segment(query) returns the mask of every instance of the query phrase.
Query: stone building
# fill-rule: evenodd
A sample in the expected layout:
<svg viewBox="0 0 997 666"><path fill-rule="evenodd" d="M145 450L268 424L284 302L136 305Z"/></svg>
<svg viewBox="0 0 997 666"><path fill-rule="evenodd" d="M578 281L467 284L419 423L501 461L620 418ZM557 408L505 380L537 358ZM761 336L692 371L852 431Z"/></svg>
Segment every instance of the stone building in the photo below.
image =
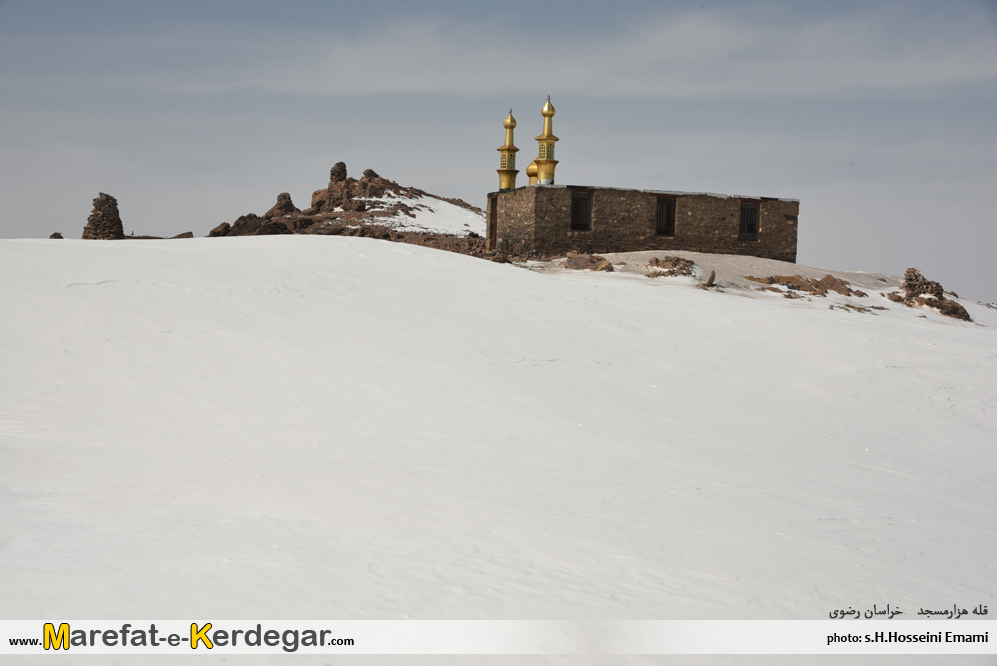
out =
<svg viewBox="0 0 997 666"><path fill-rule="evenodd" d="M497 249L513 255L557 255L572 251L598 253L649 250L677 250L757 256L791 262L796 260L799 201L794 199L584 186L554 185L554 142L559 139L552 134L552 118L555 113L549 99L543 109L544 131L538 138L538 157L527 169L530 185L515 188L516 173L507 156L515 154L513 131L516 124L510 113L505 122L506 142L501 148L500 190L488 195L487 222L488 249Z"/></svg>

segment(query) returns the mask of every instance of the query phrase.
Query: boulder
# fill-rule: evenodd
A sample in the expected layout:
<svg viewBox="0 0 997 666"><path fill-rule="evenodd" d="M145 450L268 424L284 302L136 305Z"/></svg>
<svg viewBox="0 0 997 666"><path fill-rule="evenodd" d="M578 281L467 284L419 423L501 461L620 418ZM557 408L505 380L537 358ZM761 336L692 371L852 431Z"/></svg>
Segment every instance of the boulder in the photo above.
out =
<svg viewBox="0 0 997 666"><path fill-rule="evenodd" d="M63 235L59 232L55 232L49 236L50 239L63 239Z"/></svg>
<svg viewBox="0 0 997 666"><path fill-rule="evenodd" d="M231 231L231 226L228 222L224 222L217 226L209 232L208 237L220 237L229 235Z"/></svg>
<svg viewBox="0 0 997 666"><path fill-rule="evenodd" d="M192 238L194 237L193 232L185 232L171 237L171 239L175 239Z"/></svg>
<svg viewBox="0 0 997 666"><path fill-rule="evenodd" d="M971 321L971 317L962 305L955 301L945 299L936 304L928 304L938 309L941 314L947 316L967 321Z"/></svg>
<svg viewBox="0 0 997 666"><path fill-rule="evenodd" d="M587 270L611 272L614 270L611 262L598 255L592 255L581 253L569 252L563 266L566 268L576 270Z"/></svg>

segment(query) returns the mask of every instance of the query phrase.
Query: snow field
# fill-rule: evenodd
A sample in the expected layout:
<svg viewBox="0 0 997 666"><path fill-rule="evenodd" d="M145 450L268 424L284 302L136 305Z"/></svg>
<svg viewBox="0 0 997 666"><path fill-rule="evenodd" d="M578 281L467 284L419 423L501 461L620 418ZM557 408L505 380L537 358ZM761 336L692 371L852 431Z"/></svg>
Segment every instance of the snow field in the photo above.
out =
<svg viewBox="0 0 997 666"><path fill-rule="evenodd" d="M354 237L276 236L168 241L0 241L0 562L3 617L179 617L363 619L824 619L832 608L890 603L915 617L918 607L995 604L997 409L995 329L897 309L872 317L779 298L745 298L624 274L534 272L425 248ZM714 657L674 663L831 663L820 658L760 659ZM537 656L514 663L569 663Z"/></svg>

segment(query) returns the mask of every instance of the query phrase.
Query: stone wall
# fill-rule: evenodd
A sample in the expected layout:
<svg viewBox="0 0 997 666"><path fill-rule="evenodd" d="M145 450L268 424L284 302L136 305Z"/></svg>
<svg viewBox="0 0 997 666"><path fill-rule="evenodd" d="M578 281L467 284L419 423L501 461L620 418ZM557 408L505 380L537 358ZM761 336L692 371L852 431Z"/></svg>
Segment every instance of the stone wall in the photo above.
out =
<svg viewBox="0 0 997 666"><path fill-rule="evenodd" d="M741 198L721 195L658 192L604 188L581 188L591 192L591 229L587 231L571 231L572 189L564 186L532 186L490 195L489 206L498 205L498 243L506 242L507 252L514 254L562 255L570 251L594 253L654 250L682 250L755 256L796 262L798 201L766 198L751 198L758 206L757 232L755 240L740 240L739 235ZM669 195L676 197L674 236L659 236L656 232L657 203L659 196Z"/></svg>
<svg viewBox="0 0 997 666"><path fill-rule="evenodd" d="M535 240L534 218L537 199L537 188L521 188L489 197L486 221L491 224L493 209L497 205L497 249L502 252L515 255L525 255L534 252Z"/></svg>

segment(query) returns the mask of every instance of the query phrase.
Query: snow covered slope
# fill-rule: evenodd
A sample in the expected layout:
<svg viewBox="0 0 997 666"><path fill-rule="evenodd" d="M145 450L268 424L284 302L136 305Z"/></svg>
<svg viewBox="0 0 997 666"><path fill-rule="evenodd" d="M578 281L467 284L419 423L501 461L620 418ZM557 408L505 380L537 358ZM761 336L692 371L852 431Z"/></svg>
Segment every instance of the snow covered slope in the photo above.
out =
<svg viewBox="0 0 997 666"><path fill-rule="evenodd" d="M424 248L355 237L274 236L166 241L0 241L0 612L3 617L301 619L825 619L833 608L890 603L915 616L918 607L996 605L997 335L978 306L973 324L899 307L874 315L827 309L827 302L740 297L625 273L538 272ZM826 663L832 660L701 657L667 663ZM580 663L578 659L497 657L472 663ZM633 656L584 663L662 663ZM472 660L413 658L404 663L465 663ZM364 663L402 663L396 658L365 658ZM910 663L879 657L853 663Z"/></svg>
<svg viewBox="0 0 997 666"><path fill-rule="evenodd" d="M397 231L408 232L432 232L464 236L471 232L484 236L486 226L483 214L431 196L423 196L412 199L394 195L389 191L381 199L389 209L393 203L404 203L411 208L412 217L399 213L381 222Z"/></svg>

